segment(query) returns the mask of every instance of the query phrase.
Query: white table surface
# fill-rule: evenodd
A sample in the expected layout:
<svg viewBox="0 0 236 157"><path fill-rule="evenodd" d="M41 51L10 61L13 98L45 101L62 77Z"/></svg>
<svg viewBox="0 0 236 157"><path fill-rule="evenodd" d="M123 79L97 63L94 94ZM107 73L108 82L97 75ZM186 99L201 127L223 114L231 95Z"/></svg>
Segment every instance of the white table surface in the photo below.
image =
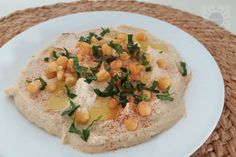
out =
<svg viewBox="0 0 236 157"><path fill-rule="evenodd" d="M203 17L207 19L211 20L219 24L219 25L236 34L236 15L236 2L235 0L180 0L137 0L140 1L149 2L162 4L166 5L186 11L190 12ZM0 0L0 16L4 16L8 14L17 10L26 8L39 6L56 3L61 2L67 2L76 1L74 0Z"/></svg>

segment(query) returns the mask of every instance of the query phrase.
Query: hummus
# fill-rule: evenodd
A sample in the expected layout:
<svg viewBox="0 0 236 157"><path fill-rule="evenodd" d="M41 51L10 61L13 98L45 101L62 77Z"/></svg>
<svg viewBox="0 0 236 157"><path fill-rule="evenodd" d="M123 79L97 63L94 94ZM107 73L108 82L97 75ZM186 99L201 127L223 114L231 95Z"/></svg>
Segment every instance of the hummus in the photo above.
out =
<svg viewBox="0 0 236 157"><path fill-rule="evenodd" d="M95 153L114 150L135 145L146 141L177 123L185 114L185 104L183 98L184 92L191 77L186 68L186 63L181 58L173 46L168 43L157 38L146 31L141 29L128 26L121 26L114 28L105 28L86 31L81 33L64 33L51 45L32 58L26 67L22 72L14 86L6 90L6 94L13 97L16 106L29 120L53 135L60 137L65 144L70 144L71 146L84 152Z"/></svg>

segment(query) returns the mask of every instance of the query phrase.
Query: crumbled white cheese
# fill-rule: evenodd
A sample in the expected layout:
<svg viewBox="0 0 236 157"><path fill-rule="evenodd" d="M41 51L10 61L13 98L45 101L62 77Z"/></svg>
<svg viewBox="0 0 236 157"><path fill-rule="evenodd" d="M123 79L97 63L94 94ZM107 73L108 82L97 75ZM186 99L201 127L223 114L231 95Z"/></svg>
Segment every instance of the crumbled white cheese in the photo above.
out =
<svg viewBox="0 0 236 157"><path fill-rule="evenodd" d="M81 78L77 80L75 88L75 92L77 96L74 101L82 107L90 108L95 104L96 96L97 96L95 92L94 91L94 86L93 82L89 84L83 81L86 79L82 78Z"/></svg>

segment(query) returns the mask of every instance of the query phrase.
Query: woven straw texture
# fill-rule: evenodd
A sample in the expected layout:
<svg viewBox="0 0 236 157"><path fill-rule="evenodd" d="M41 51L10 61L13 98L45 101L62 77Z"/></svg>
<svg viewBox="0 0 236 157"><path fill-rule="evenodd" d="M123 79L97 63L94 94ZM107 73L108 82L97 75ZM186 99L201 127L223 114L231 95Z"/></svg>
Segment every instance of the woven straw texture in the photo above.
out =
<svg viewBox="0 0 236 157"><path fill-rule="evenodd" d="M42 22L56 17L74 13L90 11L107 10L111 10L132 12L146 15L166 21L181 28L195 37L210 51L218 63L223 74L226 92L226 96L224 110L220 120L215 130L204 144L191 156L196 157L236 157L236 36L231 34L223 29L214 24L199 17L179 10L156 4L151 4L132 1L88 1L84 0L79 2L66 3L62 3L19 11L13 13L8 16L0 18L0 46L1 46L17 34L32 26Z"/></svg>

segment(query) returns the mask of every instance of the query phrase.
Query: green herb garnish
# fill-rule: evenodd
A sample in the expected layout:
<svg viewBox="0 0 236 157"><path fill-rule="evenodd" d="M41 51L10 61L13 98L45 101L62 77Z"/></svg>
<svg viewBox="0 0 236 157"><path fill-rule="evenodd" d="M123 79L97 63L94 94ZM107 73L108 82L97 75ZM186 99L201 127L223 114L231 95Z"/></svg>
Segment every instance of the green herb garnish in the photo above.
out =
<svg viewBox="0 0 236 157"><path fill-rule="evenodd" d="M110 41L110 43L108 45L112 47L114 49L115 49L118 54L121 54L123 51L123 49L121 45L113 43L113 41Z"/></svg>
<svg viewBox="0 0 236 157"><path fill-rule="evenodd" d="M89 74L85 76L85 80L84 81L88 83L92 83L90 82L95 81L97 80L97 76L94 74Z"/></svg>
<svg viewBox="0 0 236 157"><path fill-rule="evenodd" d="M160 92L157 88L158 82L157 81L153 81L152 85L148 88L146 89L148 90L155 93L159 93Z"/></svg>
<svg viewBox="0 0 236 157"><path fill-rule="evenodd" d="M59 56L57 56L57 53L54 49L52 52L52 56L55 61Z"/></svg>
<svg viewBox="0 0 236 157"><path fill-rule="evenodd" d="M99 70L99 69L101 66L102 62L98 62L100 63L95 67L90 67L90 72L91 70L93 74L96 74Z"/></svg>
<svg viewBox="0 0 236 157"><path fill-rule="evenodd" d="M66 85L65 84L66 93L68 97L72 99L76 97L77 95L70 91L69 87Z"/></svg>
<svg viewBox="0 0 236 157"><path fill-rule="evenodd" d="M178 65L177 63L177 65L179 72L183 75L181 76L186 76L187 74L187 72L186 63L181 61Z"/></svg>
<svg viewBox="0 0 236 157"><path fill-rule="evenodd" d="M62 116L72 116L74 112L75 112L78 107L80 107L80 105L78 105L76 106L74 102L70 100L70 107L64 111L61 115Z"/></svg>
<svg viewBox="0 0 236 157"><path fill-rule="evenodd" d="M40 90L44 90L47 85L47 82L45 81L40 77L34 80L39 80L41 84L40 89Z"/></svg>
<svg viewBox="0 0 236 157"><path fill-rule="evenodd" d="M103 38L101 37L96 34L92 32L91 31L87 37L81 36L79 40L81 42L86 42L90 44L91 42L92 37L94 37L99 40L100 40Z"/></svg>
<svg viewBox="0 0 236 157"><path fill-rule="evenodd" d="M105 67L106 71L108 71L108 73L111 69L110 65L108 64L106 64Z"/></svg>
<svg viewBox="0 0 236 157"><path fill-rule="evenodd" d="M95 58L99 58L103 56L102 55L101 46L94 46L96 45L92 46L92 53Z"/></svg>
<svg viewBox="0 0 236 157"><path fill-rule="evenodd" d="M140 95L134 95L134 99L135 97L134 102L137 104L142 101L146 101L147 99L147 95L143 93Z"/></svg>
<svg viewBox="0 0 236 157"><path fill-rule="evenodd" d="M149 67L145 68L145 71L148 72L152 71L152 67Z"/></svg>
<svg viewBox="0 0 236 157"><path fill-rule="evenodd" d="M144 65L148 65L149 63L146 58L145 53L143 53L140 58L141 64Z"/></svg>
<svg viewBox="0 0 236 157"><path fill-rule="evenodd" d="M168 93L166 94L157 94L157 98L164 101L173 101L174 99L174 98L170 96L172 95Z"/></svg>
<svg viewBox="0 0 236 157"><path fill-rule="evenodd" d="M107 33L110 33L110 29L108 28L100 28L102 29L102 33L101 31L100 36L104 37Z"/></svg>
<svg viewBox="0 0 236 157"><path fill-rule="evenodd" d="M45 62L49 62L49 57L45 57L44 60Z"/></svg>
<svg viewBox="0 0 236 157"><path fill-rule="evenodd" d="M69 59L70 58L70 54L68 50L64 47L63 47L65 51L65 53L63 55L67 57Z"/></svg>
<svg viewBox="0 0 236 157"><path fill-rule="evenodd" d="M97 121L103 116L99 116L99 117L92 121L87 128L81 130L77 128L76 127L73 121L73 123L72 123L69 129L70 134L71 133L74 133L80 135L81 139L83 139L86 143L90 135L90 130L91 132L92 127L96 121Z"/></svg>
<svg viewBox="0 0 236 157"><path fill-rule="evenodd" d="M120 93L119 96L119 101L120 105L124 108L128 102L128 98L127 100L128 95L130 95L130 94L124 91Z"/></svg>
<svg viewBox="0 0 236 157"><path fill-rule="evenodd" d="M145 84L142 83L138 81L136 84L136 89L137 87L138 91L143 91L141 90L145 89Z"/></svg>
<svg viewBox="0 0 236 157"><path fill-rule="evenodd" d="M140 52L140 48L137 43L135 44L134 45L133 39L133 35L132 34L128 34L128 42L127 47L128 49L131 54L135 54L133 53L135 52L139 53Z"/></svg>
<svg viewBox="0 0 236 157"><path fill-rule="evenodd" d="M119 88L115 86L115 81L117 81L119 77L120 76L116 75L115 76L114 75L108 83L108 86L106 88L103 92L96 88L95 90L94 88L94 92L99 96L102 97L106 97L115 95L119 93Z"/></svg>
<svg viewBox="0 0 236 157"><path fill-rule="evenodd" d="M117 59L117 57L113 56L109 57L104 57L103 60L104 62L108 63L108 64Z"/></svg>
<svg viewBox="0 0 236 157"><path fill-rule="evenodd" d="M80 77L81 77L87 72L88 68L83 66L80 66L78 60L78 58L76 57L73 58L74 64L74 68L79 78Z"/></svg>

